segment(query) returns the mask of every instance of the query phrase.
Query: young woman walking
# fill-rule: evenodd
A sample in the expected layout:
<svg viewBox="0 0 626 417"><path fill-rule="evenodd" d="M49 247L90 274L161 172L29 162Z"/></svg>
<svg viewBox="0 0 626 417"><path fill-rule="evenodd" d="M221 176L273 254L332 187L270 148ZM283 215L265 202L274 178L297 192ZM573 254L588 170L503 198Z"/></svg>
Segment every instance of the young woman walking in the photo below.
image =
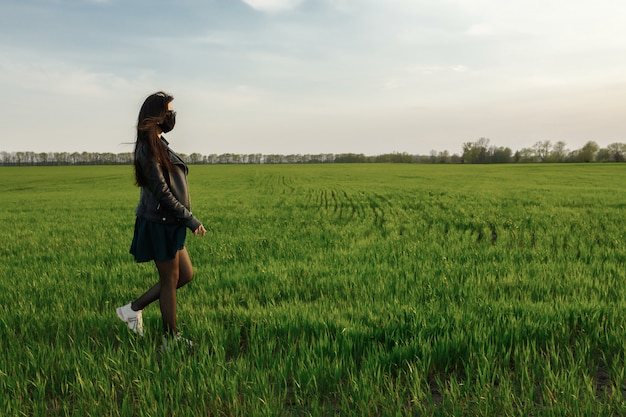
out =
<svg viewBox="0 0 626 417"><path fill-rule="evenodd" d="M136 212L136 219L133 238L130 250L137 262L154 261L160 280L137 299L116 309L117 315L134 332L143 336L142 310L154 301L159 300L163 326L163 349L168 350L179 343L191 348L192 342L181 337L176 325L177 289L191 281L193 277L193 269L189 255L185 247L186 229L189 228L196 235L204 236L206 231L201 222L191 213L187 179L188 168L184 162L169 146L162 134L171 131L175 126L176 115L172 107L173 97L163 92L158 92L146 98L139 112L134 158L135 183L140 189L140 197Z"/></svg>

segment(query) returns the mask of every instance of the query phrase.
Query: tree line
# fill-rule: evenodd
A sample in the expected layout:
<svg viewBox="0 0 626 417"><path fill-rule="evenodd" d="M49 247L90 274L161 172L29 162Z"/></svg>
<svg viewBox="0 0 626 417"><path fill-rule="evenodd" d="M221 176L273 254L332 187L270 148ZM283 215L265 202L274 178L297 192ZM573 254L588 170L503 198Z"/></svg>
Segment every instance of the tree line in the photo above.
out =
<svg viewBox="0 0 626 417"><path fill-rule="evenodd" d="M429 155L416 155L405 153L390 153L373 156L354 153L291 154L287 155L275 154L239 154L231 153L203 155L198 153L180 155L188 164L307 164L330 163L427 163L457 164L461 163L476 164L586 162L626 162L626 143L613 143L602 149L595 141L589 141L581 149L567 150L565 142L559 141L554 144L547 140L538 142L531 147L521 149L514 152L508 147L491 146L488 138L481 138L475 141L463 143L461 154L451 154L447 151L431 151ZM116 153L76 152L0 152L0 165L9 166L95 165L128 165L133 163L133 152Z"/></svg>
<svg viewBox="0 0 626 417"><path fill-rule="evenodd" d="M626 143L613 143L602 149L595 141L588 141L581 149L567 150L565 142L559 141L553 144L548 140L536 142L532 147L523 148L515 152L506 147L489 146L489 139L482 138L474 142L467 142L463 144L463 150L460 162L469 163L534 163L583 162L626 162Z"/></svg>

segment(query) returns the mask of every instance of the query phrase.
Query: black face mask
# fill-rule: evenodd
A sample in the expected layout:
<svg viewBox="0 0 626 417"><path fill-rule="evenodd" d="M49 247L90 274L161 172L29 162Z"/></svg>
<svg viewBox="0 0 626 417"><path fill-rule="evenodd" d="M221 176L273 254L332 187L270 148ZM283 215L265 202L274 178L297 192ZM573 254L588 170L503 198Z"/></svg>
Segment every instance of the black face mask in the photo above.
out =
<svg viewBox="0 0 626 417"><path fill-rule="evenodd" d="M174 128L176 120L176 112L172 111L168 111L163 122L158 125L161 129L163 133L171 132L170 131Z"/></svg>

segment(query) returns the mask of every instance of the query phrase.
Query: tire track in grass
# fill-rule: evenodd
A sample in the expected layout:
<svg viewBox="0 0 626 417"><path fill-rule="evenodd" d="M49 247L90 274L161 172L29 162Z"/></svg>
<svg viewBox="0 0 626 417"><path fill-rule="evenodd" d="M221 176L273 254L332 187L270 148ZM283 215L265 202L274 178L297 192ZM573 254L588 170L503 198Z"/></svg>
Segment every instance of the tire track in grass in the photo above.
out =
<svg viewBox="0 0 626 417"><path fill-rule="evenodd" d="M385 234L396 232L401 236L411 224L416 222L416 219L411 217L400 202L408 197L401 194L394 194L394 195L378 193L371 193L367 195L367 200L373 219L373 226Z"/></svg>
<svg viewBox="0 0 626 417"><path fill-rule="evenodd" d="M308 189L303 205L313 208L317 211L320 218L340 223L363 222L370 222L374 230L390 232L396 230L400 234L414 221L403 206L397 202L407 197L401 195L395 196L388 194L374 192L362 189L332 188Z"/></svg>
<svg viewBox="0 0 626 417"><path fill-rule="evenodd" d="M346 222L357 221L366 217L366 211L365 206L372 207L367 201L366 194L359 192L351 192L345 189L330 188L332 189L310 189L307 193L306 203L310 206L314 206L321 217L325 217L331 220Z"/></svg>
<svg viewBox="0 0 626 417"><path fill-rule="evenodd" d="M359 216L361 212L361 207L355 199L351 196L343 189L341 193L342 196L341 201L341 210L339 214L340 219L350 221L354 219L355 215Z"/></svg>
<svg viewBox="0 0 626 417"><path fill-rule="evenodd" d="M368 197L368 202L372 212L374 225L376 228L383 229L386 220L385 217L385 208L389 209L389 206L385 207L384 199L380 198L380 194L373 194Z"/></svg>

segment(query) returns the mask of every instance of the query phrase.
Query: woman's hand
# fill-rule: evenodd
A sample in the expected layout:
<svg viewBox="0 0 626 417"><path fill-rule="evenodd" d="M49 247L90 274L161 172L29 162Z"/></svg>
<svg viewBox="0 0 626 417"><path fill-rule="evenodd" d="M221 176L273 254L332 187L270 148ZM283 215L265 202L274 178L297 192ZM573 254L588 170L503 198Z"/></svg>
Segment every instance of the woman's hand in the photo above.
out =
<svg viewBox="0 0 626 417"><path fill-rule="evenodd" d="M200 235L203 237L205 236L206 230L202 224L192 233L195 235Z"/></svg>

